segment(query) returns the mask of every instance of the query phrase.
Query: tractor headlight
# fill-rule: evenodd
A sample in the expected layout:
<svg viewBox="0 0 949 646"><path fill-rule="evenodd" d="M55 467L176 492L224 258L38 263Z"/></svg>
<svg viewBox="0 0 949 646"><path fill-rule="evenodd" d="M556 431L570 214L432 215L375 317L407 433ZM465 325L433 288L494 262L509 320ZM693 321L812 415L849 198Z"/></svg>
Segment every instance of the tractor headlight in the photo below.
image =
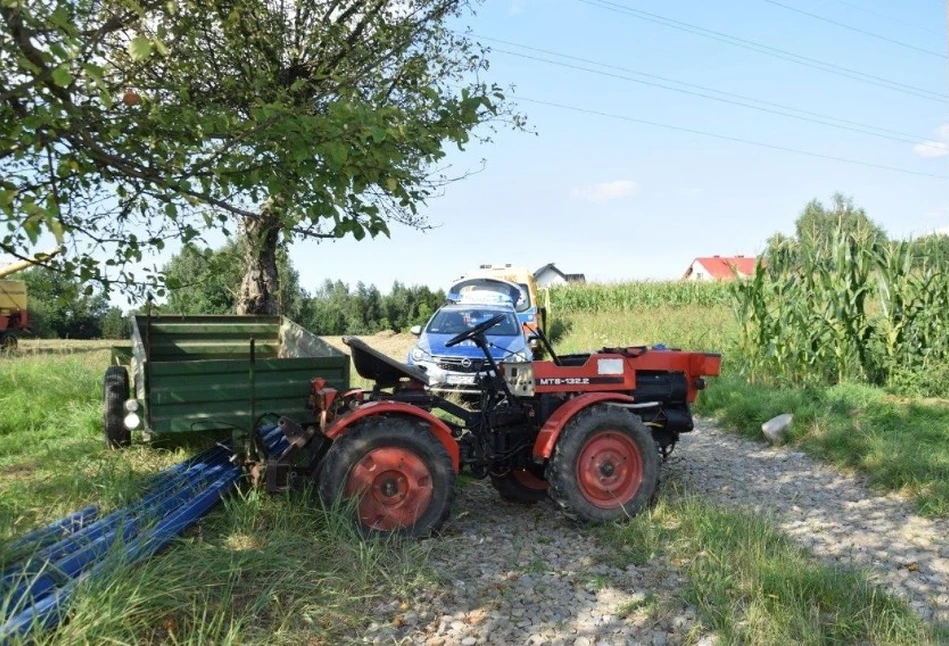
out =
<svg viewBox="0 0 949 646"><path fill-rule="evenodd" d="M124 424L128 429L133 430L138 427L141 421L138 415L134 412L130 412L124 419Z"/></svg>
<svg viewBox="0 0 949 646"><path fill-rule="evenodd" d="M128 399L124 404L124 409L129 412L136 412L139 408L139 402L134 399Z"/></svg>

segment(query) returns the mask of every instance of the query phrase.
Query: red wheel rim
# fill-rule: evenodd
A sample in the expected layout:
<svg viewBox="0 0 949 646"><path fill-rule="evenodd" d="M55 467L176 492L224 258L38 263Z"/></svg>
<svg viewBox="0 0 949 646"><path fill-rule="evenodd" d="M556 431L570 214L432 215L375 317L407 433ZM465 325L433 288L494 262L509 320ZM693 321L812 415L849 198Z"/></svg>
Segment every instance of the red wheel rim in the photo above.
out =
<svg viewBox="0 0 949 646"><path fill-rule="evenodd" d="M629 502L639 490L643 479L643 471L642 458L638 447L634 441L625 434L613 430L595 433L582 448L577 464L577 479L581 494L594 506L604 509L615 509Z"/></svg>
<svg viewBox="0 0 949 646"><path fill-rule="evenodd" d="M348 478L346 492L348 497L359 496L358 514L363 524L375 530L390 531L413 525L428 509L433 493L433 486L431 472L422 460L412 451L397 447L385 447L371 450L354 466Z"/></svg>
<svg viewBox="0 0 949 646"><path fill-rule="evenodd" d="M538 477L526 469L519 469L517 470L512 470L511 474L518 483L529 489L540 491L545 491L548 485L546 481Z"/></svg>

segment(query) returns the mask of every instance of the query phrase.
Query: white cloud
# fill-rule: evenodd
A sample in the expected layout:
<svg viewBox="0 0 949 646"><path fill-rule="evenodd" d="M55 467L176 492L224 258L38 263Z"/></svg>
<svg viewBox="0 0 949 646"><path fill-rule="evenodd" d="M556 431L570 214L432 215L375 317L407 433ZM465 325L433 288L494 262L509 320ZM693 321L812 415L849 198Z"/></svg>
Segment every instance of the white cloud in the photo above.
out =
<svg viewBox="0 0 949 646"><path fill-rule="evenodd" d="M573 188L570 193L571 197L577 199L583 199L596 202L607 201L627 197L638 193L640 187L635 181L629 180L613 180L615 181L602 182L589 186Z"/></svg>
<svg viewBox="0 0 949 646"><path fill-rule="evenodd" d="M938 128L936 132L938 137L934 140L928 140L914 146L912 151L921 157L928 158L936 158L949 156L949 122Z"/></svg>

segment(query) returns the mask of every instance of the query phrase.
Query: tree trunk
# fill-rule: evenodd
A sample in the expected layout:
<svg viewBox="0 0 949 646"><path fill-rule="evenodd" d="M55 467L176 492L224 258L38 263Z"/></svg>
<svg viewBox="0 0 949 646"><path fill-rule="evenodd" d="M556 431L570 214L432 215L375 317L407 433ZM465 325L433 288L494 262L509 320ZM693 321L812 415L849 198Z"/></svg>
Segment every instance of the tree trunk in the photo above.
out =
<svg viewBox="0 0 949 646"><path fill-rule="evenodd" d="M236 307L238 315L250 314L273 315L279 313L278 301L279 285L279 278L277 262L277 252L280 230L280 219L278 210L272 202L268 202L261 210L258 218L243 220L244 246L243 252L245 272L238 295Z"/></svg>

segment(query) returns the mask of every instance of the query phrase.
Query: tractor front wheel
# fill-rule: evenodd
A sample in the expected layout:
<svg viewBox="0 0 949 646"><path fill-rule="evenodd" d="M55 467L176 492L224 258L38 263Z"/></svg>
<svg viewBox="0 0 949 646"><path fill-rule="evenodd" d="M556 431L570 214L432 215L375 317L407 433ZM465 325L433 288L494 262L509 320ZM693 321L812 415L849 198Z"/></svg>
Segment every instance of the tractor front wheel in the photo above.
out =
<svg viewBox="0 0 949 646"><path fill-rule="evenodd" d="M547 494L548 484L543 478L542 469L529 468L511 470L502 476L491 475L491 484L498 492L501 498L508 501L523 504L534 504L546 498Z"/></svg>
<svg viewBox="0 0 949 646"><path fill-rule="evenodd" d="M619 407L596 406L580 413L565 426L558 440L546 472L551 497L567 516L585 522L602 523L634 516L650 503L657 489L659 480L659 453L651 434L639 417Z"/></svg>
<svg viewBox="0 0 949 646"><path fill-rule="evenodd" d="M402 418L381 417L360 422L335 441L325 456L318 475L320 496L326 505L354 503L356 526L362 536L395 535L411 538L425 537L439 528L448 517L454 498L454 476L450 457L445 447L423 424Z"/></svg>
<svg viewBox="0 0 949 646"><path fill-rule="evenodd" d="M107 448L116 449L127 447L131 445L131 431L124 425L124 405L129 396L130 391L128 370L123 366L112 365L106 369L104 380L104 435Z"/></svg>

